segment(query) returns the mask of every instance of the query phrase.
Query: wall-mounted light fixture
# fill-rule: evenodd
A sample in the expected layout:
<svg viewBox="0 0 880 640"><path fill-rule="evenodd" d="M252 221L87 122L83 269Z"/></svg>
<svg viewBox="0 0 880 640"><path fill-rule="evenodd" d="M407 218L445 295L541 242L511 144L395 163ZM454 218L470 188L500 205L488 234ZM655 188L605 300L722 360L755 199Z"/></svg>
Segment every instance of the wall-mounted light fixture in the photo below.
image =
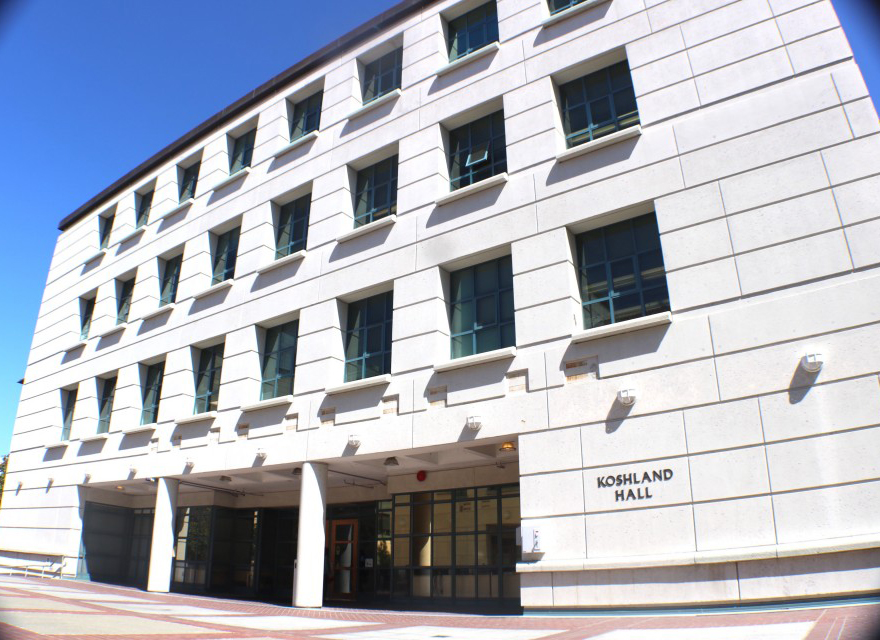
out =
<svg viewBox="0 0 880 640"><path fill-rule="evenodd" d="M348 436L348 440L347 442L349 447L358 448L361 444L360 437L356 434L352 434Z"/></svg>
<svg viewBox="0 0 880 640"><path fill-rule="evenodd" d="M469 430L474 431L478 431L482 425L480 416L470 416L466 418L466 426Z"/></svg>
<svg viewBox="0 0 880 640"><path fill-rule="evenodd" d="M137 468L133 466L129 468L129 474L132 476L136 476L137 472Z"/></svg>
<svg viewBox="0 0 880 640"><path fill-rule="evenodd" d="M83 483L86 484L91 480L91 474L87 473L85 473L83 479Z"/></svg>
<svg viewBox="0 0 880 640"><path fill-rule="evenodd" d="M301 467L297 467L293 469L292 474L294 476L302 476L302 469Z"/></svg>
<svg viewBox="0 0 880 640"><path fill-rule="evenodd" d="M219 477L219 481L224 482L231 482L232 480L232 478L228 476L222 475Z"/></svg>
<svg viewBox="0 0 880 640"><path fill-rule="evenodd" d="M800 367L808 373L817 373L822 369L824 362L824 358L822 354L817 352L808 352L802 356L800 363Z"/></svg>
<svg viewBox="0 0 880 640"><path fill-rule="evenodd" d="M265 460L267 456L267 452L262 449L258 449L256 453L256 458L260 459L261 460Z"/></svg>
<svg viewBox="0 0 880 640"><path fill-rule="evenodd" d="M387 467L395 467L400 465L400 464L396 457L392 456L388 457L384 460L383 465Z"/></svg>
<svg viewBox="0 0 880 640"><path fill-rule="evenodd" d="M188 458L185 462L185 467L188 469L192 469L194 466L194 462L195 461L190 458Z"/></svg>
<svg viewBox="0 0 880 640"><path fill-rule="evenodd" d="M117 489L115 490L124 491L125 489L125 487L121 485L117 485L115 488Z"/></svg>
<svg viewBox="0 0 880 640"><path fill-rule="evenodd" d="M507 453L516 451L517 447L513 441L505 441L499 448L499 452L503 452Z"/></svg>
<svg viewBox="0 0 880 640"><path fill-rule="evenodd" d="M621 405L626 406L631 406L635 403L636 399L636 391L633 389L620 389L617 394L617 400Z"/></svg>

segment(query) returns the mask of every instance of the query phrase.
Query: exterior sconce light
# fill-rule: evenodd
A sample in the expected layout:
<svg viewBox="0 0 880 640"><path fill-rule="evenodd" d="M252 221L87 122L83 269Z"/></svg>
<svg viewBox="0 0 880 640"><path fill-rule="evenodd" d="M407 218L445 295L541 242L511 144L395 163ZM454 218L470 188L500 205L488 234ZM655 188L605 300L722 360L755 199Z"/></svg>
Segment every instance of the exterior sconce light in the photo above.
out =
<svg viewBox="0 0 880 640"><path fill-rule="evenodd" d="M503 452L507 453L516 451L517 447L513 441L505 441L499 448L499 452Z"/></svg>
<svg viewBox="0 0 880 640"><path fill-rule="evenodd" d="M466 427L471 431L478 431L482 425L480 416L469 416L466 420Z"/></svg>
<svg viewBox="0 0 880 640"><path fill-rule="evenodd" d="M265 460L267 456L267 454L263 449L259 449L256 453L256 458L257 458L261 460Z"/></svg>
<svg viewBox="0 0 880 640"><path fill-rule="evenodd" d="M194 466L194 461L190 458L191 459L187 459L185 463L185 467L188 469L192 469Z"/></svg>
<svg viewBox="0 0 880 640"><path fill-rule="evenodd" d="M137 473L137 468L133 466L129 468L129 472L131 476L135 476Z"/></svg>
<svg viewBox="0 0 880 640"><path fill-rule="evenodd" d="M635 403L636 399L636 391L633 389L620 389L617 394L617 399L620 404L624 406L631 406Z"/></svg>
<svg viewBox="0 0 880 640"><path fill-rule="evenodd" d="M232 480L232 478L228 476L222 475L219 477L219 481L224 482L231 482Z"/></svg>
<svg viewBox="0 0 880 640"><path fill-rule="evenodd" d="M396 457L392 456L393 457L388 457L384 460L383 465L387 467L394 467L399 466L399 462Z"/></svg>
<svg viewBox="0 0 880 640"><path fill-rule="evenodd" d="M85 473L83 479L83 483L86 484L91 480L91 474L87 473Z"/></svg>
<svg viewBox="0 0 880 640"><path fill-rule="evenodd" d="M118 485L114 488L119 491L124 491L125 489L125 487L121 485Z"/></svg>
<svg viewBox="0 0 880 640"><path fill-rule="evenodd" d="M347 444L351 447L358 448L361 444L361 440L357 434L352 434L348 436Z"/></svg>
<svg viewBox="0 0 880 640"><path fill-rule="evenodd" d="M812 374L818 373L822 369L824 362L824 356L820 353L813 352L804 354L800 361L800 367L805 371Z"/></svg>
<svg viewBox="0 0 880 640"><path fill-rule="evenodd" d="M301 477L303 472L301 467L298 467L293 469L292 474L294 476L296 476Z"/></svg>

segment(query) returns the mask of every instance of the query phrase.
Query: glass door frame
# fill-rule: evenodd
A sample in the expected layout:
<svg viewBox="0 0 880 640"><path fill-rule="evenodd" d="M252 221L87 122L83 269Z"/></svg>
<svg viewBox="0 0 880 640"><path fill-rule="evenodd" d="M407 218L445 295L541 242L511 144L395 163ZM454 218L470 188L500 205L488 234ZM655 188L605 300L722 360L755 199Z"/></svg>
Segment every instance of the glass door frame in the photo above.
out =
<svg viewBox="0 0 880 640"><path fill-rule="evenodd" d="M358 592L358 519L334 519L328 521L328 543L326 561L329 565L326 573L325 600L352 600L356 599ZM336 556L334 552L337 545L347 543L351 546L351 559L348 568L351 575L349 593L342 593L336 590ZM350 539L342 540L337 539L337 529L341 526L350 526L352 533Z"/></svg>

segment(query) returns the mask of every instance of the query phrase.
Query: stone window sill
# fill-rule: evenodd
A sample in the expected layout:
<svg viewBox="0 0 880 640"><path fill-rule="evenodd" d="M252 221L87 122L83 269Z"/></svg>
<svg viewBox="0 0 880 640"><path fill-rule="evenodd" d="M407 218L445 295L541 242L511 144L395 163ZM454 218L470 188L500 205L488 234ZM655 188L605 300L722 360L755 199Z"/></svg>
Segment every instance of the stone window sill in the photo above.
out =
<svg viewBox="0 0 880 640"><path fill-rule="evenodd" d="M232 287L235 280L231 278L220 282L209 287L193 295L194 300L202 299L215 293Z"/></svg>
<svg viewBox="0 0 880 640"><path fill-rule="evenodd" d="M63 350L65 353L69 353L78 349L85 347L87 343L87 339L85 340L81 340L69 346Z"/></svg>
<svg viewBox="0 0 880 640"><path fill-rule="evenodd" d="M344 383L341 385L325 388L325 395L333 395L381 385L388 385L391 381L391 374L384 374L382 375Z"/></svg>
<svg viewBox="0 0 880 640"><path fill-rule="evenodd" d="M47 450L62 448L66 448L70 444L70 440L62 440L57 442L44 445Z"/></svg>
<svg viewBox="0 0 880 640"><path fill-rule="evenodd" d="M257 274L262 274L276 269L288 264L300 261L306 256L307 250L303 249L283 257L275 259L275 260L257 269Z"/></svg>
<svg viewBox="0 0 880 640"><path fill-rule="evenodd" d="M194 202L194 198L190 198L176 206L157 217L157 220L160 220L169 217L186 209L190 207Z"/></svg>
<svg viewBox="0 0 880 640"><path fill-rule="evenodd" d="M179 425L186 425L209 421L213 421L217 415L217 411L209 411L177 419L176 422Z"/></svg>
<svg viewBox="0 0 880 640"><path fill-rule="evenodd" d="M576 332L571 335L571 343L580 343L606 337L663 325L669 325L672 321L672 313L667 311L608 325Z"/></svg>
<svg viewBox="0 0 880 640"><path fill-rule="evenodd" d="M245 177L250 171L250 167L243 167L242 169L221 180L212 187L211 191L216 191L233 183Z"/></svg>
<svg viewBox="0 0 880 640"><path fill-rule="evenodd" d="M96 260L105 254L107 250L106 248L102 248L96 253L85 260L82 264L84 266Z"/></svg>
<svg viewBox="0 0 880 640"><path fill-rule="evenodd" d="M557 162L564 162L571 159L597 150L641 135L641 125L635 125L601 138L582 144L559 153L556 157Z"/></svg>
<svg viewBox="0 0 880 640"><path fill-rule="evenodd" d="M354 119L361 116L374 109L382 105L397 99L402 95L402 90L398 88L365 104L348 115L346 119Z"/></svg>
<svg viewBox="0 0 880 640"><path fill-rule="evenodd" d="M103 339L125 330L128 325L127 321L117 325L108 330L105 331L97 336L95 336L99 339Z"/></svg>
<svg viewBox="0 0 880 640"><path fill-rule="evenodd" d="M287 405L289 406L293 401L293 395L287 395L264 400L248 405L244 405L240 407L241 411L245 413L253 412L269 408Z"/></svg>
<svg viewBox="0 0 880 640"><path fill-rule="evenodd" d="M273 157L278 158L306 143L317 138L319 133L317 129L303 135L287 144L274 153Z"/></svg>
<svg viewBox="0 0 880 640"><path fill-rule="evenodd" d="M608 1L609 0L586 0L586 1L557 13L553 14L542 22L542 27L546 27L550 26L579 13Z"/></svg>
<svg viewBox="0 0 880 640"><path fill-rule="evenodd" d="M136 229L120 239L114 244L121 245L141 235L145 232L146 228L147 227L143 226Z"/></svg>
<svg viewBox="0 0 880 640"><path fill-rule="evenodd" d="M148 424L138 425L123 429L122 432L124 435L128 435L146 432L151 432L155 431L157 427L157 423L146 423Z"/></svg>
<svg viewBox="0 0 880 640"><path fill-rule="evenodd" d="M441 76L449 73L471 62L484 57L498 51L501 48L499 42L495 41L483 47L457 59L448 63L436 71L436 76Z"/></svg>
<svg viewBox="0 0 880 640"><path fill-rule="evenodd" d="M507 348L498 349L491 351L458 358L434 365L434 372L444 372L501 360L514 358L516 354L516 347L505 347Z"/></svg>
<svg viewBox="0 0 880 640"><path fill-rule="evenodd" d="M108 437L108 433L101 433L95 434L89 436L83 437L79 439L81 443L102 440L106 440Z"/></svg>
<svg viewBox="0 0 880 640"><path fill-rule="evenodd" d="M353 239L372 232L385 227L392 225L396 222L397 217L394 213L377 220L353 229L337 237L337 243L343 243Z"/></svg>
<svg viewBox="0 0 880 640"><path fill-rule="evenodd" d="M468 196L474 193L485 190L504 183L508 182L508 173L505 172L481 181L456 190L437 198L434 202L438 207Z"/></svg>
<svg viewBox="0 0 880 640"><path fill-rule="evenodd" d="M158 308L142 316L142 320L145 321L155 318L170 312L176 307L176 303L169 303Z"/></svg>

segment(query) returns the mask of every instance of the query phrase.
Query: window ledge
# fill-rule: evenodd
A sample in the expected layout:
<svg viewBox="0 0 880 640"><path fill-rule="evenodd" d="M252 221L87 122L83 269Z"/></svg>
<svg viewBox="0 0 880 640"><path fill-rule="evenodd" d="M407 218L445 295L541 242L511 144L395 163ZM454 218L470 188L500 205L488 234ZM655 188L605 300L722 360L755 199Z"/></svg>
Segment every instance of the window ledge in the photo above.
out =
<svg viewBox="0 0 880 640"><path fill-rule="evenodd" d="M608 325L576 332L571 335L571 343L578 343L585 342L613 335L617 335L647 328L670 324L672 321L672 313L667 311Z"/></svg>
<svg viewBox="0 0 880 640"><path fill-rule="evenodd" d="M318 130L314 130L299 137L282 147L272 155L273 157L278 158L293 150L318 137Z"/></svg>
<svg viewBox="0 0 880 640"><path fill-rule="evenodd" d="M224 290L233 286L234 279L227 279L211 286L193 295L193 299L197 300L211 295L217 292Z"/></svg>
<svg viewBox="0 0 880 640"><path fill-rule="evenodd" d="M165 314L170 312L176 307L176 303L171 303L161 306L154 310L142 316L142 321L146 321Z"/></svg>
<svg viewBox="0 0 880 640"><path fill-rule="evenodd" d="M105 254L107 250L106 248L102 248L96 253L88 258L82 263L84 266L96 260Z"/></svg>
<svg viewBox="0 0 880 640"><path fill-rule="evenodd" d="M257 274L262 274L276 269L288 264L300 261L306 256L307 250L303 249L283 257L275 259L275 260L257 269Z"/></svg>
<svg viewBox="0 0 880 640"><path fill-rule="evenodd" d="M57 442L45 445L45 449L50 450L52 449L65 448L70 444L70 440L62 440Z"/></svg>
<svg viewBox="0 0 880 640"><path fill-rule="evenodd" d="M449 73L475 60L482 58L499 50L501 46L497 40L481 48L474 51L446 64L435 72L438 77Z"/></svg>
<svg viewBox="0 0 880 640"><path fill-rule="evenodd" d="M640 125L636 125L614 133L566 150L557 154L556 158L558 162L563 162L573 158L617 143L625 140L640 136L642 131Z"/></svg>
<svg viewBox="0 0 880 640"><path fill-rule="evenodd" d="M346 119L354 119L361 116L370 111L382 105L397 99L402 95L402 90L398 88L365 104L348 115Z"/></svg>
<svg viewBox="0 0 880 640"><path fill-rule="evenodd" d="M505 359L510 359L515 357L516 353L516 347L507 347L504 348L454 359L443 363L435 364L433 368L435 372L443 372L473 366Z"/></svg>
<svg viewBox="0 0 880 640"><path fill-rule="evenodd" d="M81 443L102 440L106 440L108 437L108 433L98 433L100 434L95 434L83 437L79 439Z"/></svg>
<svg viewBox="0 0 880 640"><path fill-rule="evenodd" d="M123 322L123 323L116 325L110 329L96 336L99 340L113 335L120 332L124 331L128 325L128 322Z"/></svg>
<svg viewBox="0 0 880 640"><path fill-rule="evenodd" d="M147 227L143 226L136 229L117 241L115 244L117 245L121 245L141 235L145 232L146 228Z"/></svg>
<svg viewBox="0 0 880 640"><path fill-rule="evenodd" d="M157 423L148 423L146 424L138 425L131 427L123 429L122 432L124 435L128 435L140 433L145 432L151 432L155 431L157 427Z"/></svg>
<svg viewBox="0 0 880 640"><path fill-rule="evenodd" d="M292 395L288 395L264 400L248 405L244 405L240 407L240 410L245 413L258 411L263 409L287 405L290 405L294 399Z"/></svg>
<svg viewBox="0 0 880 640"><path fill-rule="evenodd" d="M69 346L63 350L66 353L72 352L87 345L87 339L83 339Z"/></svg>
<svg viewBox="0 0 880 640"><path fill-rule="evenodd" d="M213 421L217 415L217 411L208 411L177 419L176 422L179 425L185 425L208 421Z"/></svg>
<svg viewBox="0 0 880 640"><path fill-rule="evenodd" d="M397 218L396 214L392 214L377 220L353 229L337 237L337 243L343 243L385 227L392 225L396 222Z"/></svg>
<svg viewBox="0 0 880 640"><path fill-rule="evenodd" d="M386 385L391 382L391 374L382 374L384 375L375 376L359 380L344 383L340 385L325 388L325 395L333 395L375 386Z"/></svg>
<svg viewBox="0 0 880 640"><path fill-rule="evenodd" d="M434 203L438 206L441 206L465 197L477 192L485 190L504 183L508 182L508 173L505 172L481 181L456 190L437 198Z"/></svg>
<svg viewBox="0 0 880 640"><path fill-rule="evenodd" d="M586 1L557 13L553 14L542 22L542 27L548 27L572 16L582 12L590 8L601 4L609 0L586 0Z"/></svg>
<svg viewBox="0 0 880 640"><path fill-rule="evenodd" d="M244 167L236 172L221 180L212 187L211 191L215 191L231 184L247 175L250 171L250 167Z"/></svg>
<svg viewBox="0 0 880 640"><path fill-rule="evenodd" d="M169 217L186 209L190 207L194 202L194 198L189 198L168 211L157 217L157 220L160 220Z"/></svg>

